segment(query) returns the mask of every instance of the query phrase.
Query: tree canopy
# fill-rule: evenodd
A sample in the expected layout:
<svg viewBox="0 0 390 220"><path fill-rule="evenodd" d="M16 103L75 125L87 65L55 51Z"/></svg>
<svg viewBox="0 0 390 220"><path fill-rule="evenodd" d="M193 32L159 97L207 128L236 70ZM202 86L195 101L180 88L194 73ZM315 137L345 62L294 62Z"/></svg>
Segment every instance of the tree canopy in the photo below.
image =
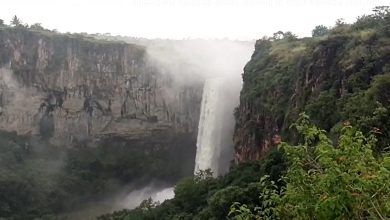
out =
<svg viewBox="0 0 390 220"><path fill-rule="evenodd" d="M11 21L11 25L15 27L19 27L22 26L22 22L15 14Z"/></svg>
<svg viewBox="0 0 390 220"><path fill-rule="evenodd" d="M325 26L323 25L319 25L315 27L312 31L312 37L320 37L325 35L329 33L329 29Z"/></svg>

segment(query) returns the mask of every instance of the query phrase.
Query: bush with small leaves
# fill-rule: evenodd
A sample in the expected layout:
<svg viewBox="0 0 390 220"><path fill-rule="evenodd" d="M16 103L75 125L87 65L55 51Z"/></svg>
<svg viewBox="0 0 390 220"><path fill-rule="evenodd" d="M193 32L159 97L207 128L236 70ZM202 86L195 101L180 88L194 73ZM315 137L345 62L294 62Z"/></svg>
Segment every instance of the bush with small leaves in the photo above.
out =
<svg viewBox="0 0 390 220"><path fill-rule="evenodd" d="M263 203L254 209L247 209L246 205L233 204L230 213L234 219L390 219L390 213L390 159L390 155L384 154L379 158L374 157L372 149L376 143L376 139L373 135L365 136L359 131L350 126L349 123L345 123L336 146L331 142L324 131L311 124L307 115L301 114L299 119L292 127L296 128L301 136L301 142L296 147L283 142L280 147L284 150L289 163L289 167L283 180L286 184L278 194L273 187L274 183L263 187L261 196Z"/></svg>

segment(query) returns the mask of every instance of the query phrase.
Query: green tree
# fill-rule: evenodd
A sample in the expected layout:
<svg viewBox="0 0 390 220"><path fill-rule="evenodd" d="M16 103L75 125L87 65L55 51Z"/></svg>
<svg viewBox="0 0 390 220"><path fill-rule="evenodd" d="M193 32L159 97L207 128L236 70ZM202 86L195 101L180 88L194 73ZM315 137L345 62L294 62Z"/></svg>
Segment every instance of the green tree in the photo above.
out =
<svg viewBox="0 0 390 220"><path fill-rule="evenodd" d="M276 32L273 34L273 38L274 40L278 40L283 39L284 35L284 32L280 31Z"/></svg>
<svg viewBox="0 0 390 220"><path fill-rule="evenodd" d="M192 178L186 178L180 181L176 186L174 191L175 193L175 205L179 207L187 213L196 213L197 209L201 206L207 204L206 198L207 200L207 193L210 189L215 184L215 180L212 176L211 170L201 170Z"/></svg>
<svg viewBox="0 0 390 220"><path fill-rule="evenodd" d="M337 19L335 24L337 25L335 26L341 26L346 25L345 19L343 18L339 18L340 19Z"/></svg>
<svg viewBox="0 0 390 220"><path fill-rule="evenodd" d="M275 40L279 40L283 39L292 40L297 38L297 36L295 35L290 31L285 32L281 31L279 31L274 33L272 39Z"/></svg>
<svg viewBox="0 0 390 220"><path fill-rule="evenodd" d="M375 136L366 137L359 131L346 124L342 130L336 148L327 137L324 131L310 124L307 115L301 114L299 121L294 125L302 136L302 142L299 146L282 145L290 162L290 166L285 178L287 183L280 210L289 217L301 219L374 219L390 218L390 185L387 181L390 177L390 157L386 155L380 159L374 158L372 149L376 142Z"/></svg>
<svg viewBox="0 0 390 220"><path fill-rule="evenodd" d="M210 212L211 212L213 216L217 217L219 219L224 219L224 218L229 210L231 204L235 201L241 200L245 198L247 193L246 192L246 188L241 188L237 186L229 186L227 187L222 189L218 191L211 196L208 201L208 204L210 208Z"/></svg>
<svg viewBox="0 0 390 220"><path fill-rule="evenodd" d="M375 8L374 6L373 13L374 11L374 16L379 18L382 19L383 19L389 16L390 12L390 6L376 6Z"/></svg>
<svg viewBox="0 0 390 220"><path fill-rule="evenodd" d="M375 77L371 86L368 91L368 94L373 97L373 98L384 106L386 107L390 107L390 73L382 75L380 75Z"/></svg>
<svg viewBox="0 0 390 220"><path fill-rule="evenodd" d="M286 31L288 32L284 32L283 37L283 39L286 39L290 41L291 40L297 39L297 35L294 34L290 31Z"/></svg>
<svg viewBox="0 0 390 220"><path fill-rule="evenodd" d="M42 23L34 23L36 24L32 24L30 27L31 29L40 30L44 30L44 29L41 24Z"/></svg>
<svg viewBox="0 0 390 220"><path fill-rule="evenodd" d="M4 20L0 19L0 26L4 26Z"/></svg>
<svg viewBox="0 0 390 220"><path fill-rule="evenodd" d="M21 26L22 26L22 22L15 14L11 21L11 25L16 27Z"/></svg>
<svg viewBox="0 0 390 220"><path fill-rule="evenodd" d="M325 26L323 25L319 25L315 27L312 31L312 37L320 37L325 35L329 33L329 29Z"/></svg>
<svg viewBox="0 0 390 220"><path fill-rule="evenodd" d="M261 189L259 198L261 201L261 207L257 206L254 208L246 204L242 205L238 202L234 202L229 211L228 216L232 217L236 220L248 220L279 219L279 214L278 205L281 204L281 200L280 191L277 185L274 181L270 180L268 175L264 175L260 180L259 187Z"/></svg>

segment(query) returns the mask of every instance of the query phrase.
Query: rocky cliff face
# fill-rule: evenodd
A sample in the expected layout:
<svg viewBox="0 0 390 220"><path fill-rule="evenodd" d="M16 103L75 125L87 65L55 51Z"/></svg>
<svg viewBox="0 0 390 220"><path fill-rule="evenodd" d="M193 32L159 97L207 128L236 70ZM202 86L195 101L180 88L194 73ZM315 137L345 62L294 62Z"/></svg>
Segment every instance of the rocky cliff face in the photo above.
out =
<svg viewBox="0 0 390 220"><path fill-rule="evenodd" d="M201 82L184 85L176 82L174 77L168 73L162 73L158 67L149 61L146 49L140 46L116 42L99 41L74 35L61 35L48 32L36 32L24 29L0 29L0 63L1 67L0 84L0 129L17 131L22 134L28 133L50 139L53 143L64 144L73 144L93 140L98 140L116 137L132 140L146 140L156 134L169 134L166 138L178 135L189 136L194 147L199 114L202 88Z"/></svg>
<svg viewBox="0 0 390 220"><path fill-rule="evenodd" d="M378 137L380 141L390 140L388 120L389 105L382 99L380 94L388 93L384 88L389 87L385 80L389 75L390 68L388 61L390 57L389 34L379 21L373 21L372 26L364 26L368 23L361 22L351 25L340 25L331 30L328 36L299 39L291 38L279 39L261 39L256 42L255 51L250 61L245 67L243 77L244 82L240 97L240 105L236 112L236 125L234 139L236 154L236 162L260 159L269 148L277 145L281 140L295 142L297 138L294 131L289 128L301 112L307 113L315 124L331 133L340 129L346 120L366 133L375 128L380 130ZM381 75L383 79L374 80Z"/></svg>

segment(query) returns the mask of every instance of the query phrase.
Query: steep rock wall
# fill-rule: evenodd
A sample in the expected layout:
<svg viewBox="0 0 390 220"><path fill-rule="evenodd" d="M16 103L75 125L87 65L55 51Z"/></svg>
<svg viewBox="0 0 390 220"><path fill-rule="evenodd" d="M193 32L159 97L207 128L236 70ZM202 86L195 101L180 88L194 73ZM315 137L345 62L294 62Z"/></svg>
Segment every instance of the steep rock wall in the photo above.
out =
<svg viewBox="0 0 390 220"><path fill-rule="evenodd" d="M168 73L161 73L159 67L149 62L146 49L140 46L116 42L99 41L74 35L62 35L49 32L41 32L28 30L21 28L5 28L0 30L0 63L1 67L0 94L0 129L17 131L17 133L39 135L59 144L73 144L93 140L100 140L115 137L119 137L132 140L152 138L154 134L168 133L170 138L176 134L188 136L195 142L200 106L202 87L201 82L184 85L175 82L175 78Z"/></svg>
<svg viewBox="0 0 390 220"><path fill-rule="evenodd" d="M366 133L373 129L379 129L378 135L379 141L390 140L388 120L389 105L382 99L380 94L387 93L386 77L390 77L390 67L388 62L390 58L389 35L380 22L375 21L377 26L366 27L364 22L348 25L341 25L333 29L328 36L298 39L291 38L279 39L261 39L256 42L255 49L250 62L245 67L243 77L243 87L240 97L240 104L235 114L236 120L236 125L234 137L235 151L235 159L237 163L249 160L256 160L262 157L270 147L274 147L282 141L296 142L298 138L295 133L290 127L295 121L301 112L307 113L315 124L331 133L341 128L346 120ZM378 76L384 76L379 80L373 80Z"/></svg>

